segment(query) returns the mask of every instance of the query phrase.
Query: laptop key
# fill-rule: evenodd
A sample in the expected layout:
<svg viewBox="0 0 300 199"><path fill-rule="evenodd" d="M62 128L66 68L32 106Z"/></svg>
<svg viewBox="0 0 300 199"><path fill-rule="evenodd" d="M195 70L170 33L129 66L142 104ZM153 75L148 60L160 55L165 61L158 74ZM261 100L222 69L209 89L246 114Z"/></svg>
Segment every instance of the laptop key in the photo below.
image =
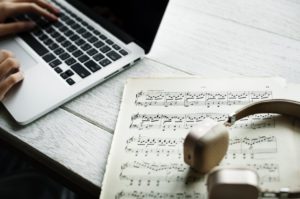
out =
<svg viewBox="0 0 300 199"><path fill-rule="evenodd" d="M62 46L66 48L70 46L71 44L71 42L67 40L68 41L64 41L62 44Z"/></svg>
<svg viewBox="0 0 300 199"><path fill-rule="evenodd" d="M68 66L69 64L69 66L74 64L76 61L74 58L70 58L65 61Z"/></svg>
<svg viewBox="0 0 300 199"><path fill-rule="evenodd" d="M59 59L65 60L71 57L68 53L64 53L59 56L61 58Z"/></svg>
<svg viewBox="0 0 300 199"><path fill-rule="evenodd" d="M77 57L76 58L81 56L82 54L83 56L83 52L79 50L75 50L77 51L73 52L73 56Z"/></svg>
<svg viewBox="0 0 300 199"><path fill-rule="evenodd" d="M62 32L65 32L69 30L66 26L63 26L58 29Z"/></svg>
<svg viewBox="0 0 300 199"><path fill-rule="evenodd" d="M82 63L86 62L89 58L88 56L84 55L80 57L79 56L79 61Z"/></svg>
<svg viewBox="0 0 300 199"><path fill-rule="evenodd" d="M52 39L48 39L44 41L44 44L48 46L52 44L53 43L54 43Z"/></svg>
<svg viewBox="0 0 300 199"><path fill-rule="evenodd" d="M75 41L81 38L77 35L75 34L71 36L70 39L71 41Z"/></svg>
<svg viewBox="0 0 300 199"><path fill-rule="evenodd" d="M101 41L99 41L95 43L94 42L94 46L97 48L99 48L103 46L105 44Z"/></svg>
<svg viewBox="0 0 300 199"><path fill-rule="evenodd" d="M99 62L103 67L104 67L110 64L111 63L113 63L111 61L107 59L103 59L103 60Z"/></svg>
<svg viewBox="0 0 300 199"><path fill-rule="evenodd" d="M49 27L44 30L49 34L50 34L55 31L52 27Z"/></svg>
<svg viewBox="0 0 300 199"><path fill-rule="evenodd" d="M95 72L99 70L100 69L102 68L95 62L91 60L89 61L84 64L87 68L93 72Z"/></svg>
<svg viewBox="0 0 300 199"><path fill-rule="evenodd" d="M118 51L124 56L128 55L128 52L122 49L123 50Z"/></svg>
<svg viewBox="0 0 300 199"><path fill-rule="evenodd" d="M65 23L71 26L71 25L75 23L75 21L71 19L67 20L66 19Z"/></svg>
<svg viewBox="0 0 300 199"><path fill-rule="evenodd" d="M87 50L87 54L91 56L95 55L98 51L95 49L94 48L90 49L88 52Z"/></svg>
<svg viewBox="0 0 300 199"><path fill-rule="evenodd" d="M87 31L83 28L79 28L77 31L77 33L82 34L86 33Z"/></svg>
<svg viewBox="0 0 300 199"><path fill-rule="evenodd" d="M93 57L96 61L99 61L105 57L105 56L100 53L99 53Z"/></svg>
<svg viewBox="0 0 300 199"><path fill-rule="evenodd" d="M63 79L67 79L69 76L65 73L61 73L60 75Z"/></svg>
<svg viewBox="0 0 300 199"><path fill-rule="evenodd" d="M89 32L87 32L81 35L85 38L88 38L92 36L93 35Z"/></svg>
<svg viewBox="0 0 300 199"><path fill-rule="evenodd" d="M86 51L90 49L91 47L92 49L91 45L87 44L85 44L81 46L82 50Z"/></svg>
<svg viewBox="0 0 300 199"><path fill-rule="evenodd" d="M65 41L67 40L62 36L60 36L56 38L56 41L60 43L64 42Z"/></svg>
<svg viewBox="0 0 300 199"><path fill-rule="evenodd" d="M81 64L77 63L73 65L72 64L71 69L72 69L82 78L84 78L90 75L91 73L82 66Z"/></svg>
<svg viewBox="0 0 300 199"><path fill-rule="evenodd" d="M62 48L59 48L57 49L53 52L57 55L59 55L65 52Z"/></svg>
<svg viewBox="0 0 300 199"><path fill-rule="evenodd" d="M94 30L93 33L98 36L102 34L97 30Z"/></svg>
<svg viewBox="0 0 300 199"><path fill-rule="evenodd" d="M43 31L39 29L38 29L34 31L33 30L33 34L36 36L39 36L43 34Z"/></svg>
<svg viewBox="0 0 300 199"><path fill-rule="evenodd" d="M67 49L69 52L73 52L73 51L77 50L77 47L74 45L69 46Z"/></svg>
<svg viewBox="0 0 300 199"><path fill-rule="evenodd" d="M63 27L61 26L65 26L59 21L52 24L54 25L54 26L58 28Z"/></svg>
<svg viewBox="0 0 300 199"><path fill-rule="evenodd" d="M107 52L107 56L112 60L115 61L121 58L121 56L119 54L112 50L112 52L111 50L108 54Z"/></svg>
<svg viewBox="0 0 300 199"><path fill-rule="evenodd" d="M104 46L99 50L104 53L105 53L111 50L111 48L105 45L106 46Z"/></svg>
<svg viewBox="0 0 300 199"><path fill-rule="evenodd" d="M94 42L98 41L97 37L93 36L91 37L87 40L91 43L95 43Z"/></svg>
<svg viewBox="0 0 300 199"><path fill-rule="evenodd" d="M70 77L74 75L74 72L70 70L67 70L65 73Z"/></svg>
<svg viewBox="0 0 300 199"><path fill-rule="evenodd" d="M58 73L59 73L63 72L61 68L60 67L57 67L53 69Z"/></svg>
<svg viewBox="0 0 300 199"><path fill-rule="evenodd" d="M70 30L69 30L65 32L65 35L68 37L72 36L73 34L74 36L74 32Z"/></svg>
<svg viewBox="0 0 300 199"><path fill-rule="evenodd" d="M66 80L66 81L70 86L75 84L75 81L72 79L70 78Z"/></svg>
<svg viewBox="0 0 300 199"><path fill-rule="evenodd" d="M104 35L100 35L100 37L102 40L106 40L108 38Z"/></svg>
<svg viewBox="0 0 300 199"><path fill-rule="evenodd" d="M49 64L52 68L59 66L59 65L63 63L59 60L57 59L56 59Z"/></svg>
<svg viewBox="0 0 300 199"><path fill-rule="evenodd" d="M49 37L47 35L43 34L38 37L38 38L43 41L49 39Z"/></svg>
<svg viewBox="0 0 300 199"><path fill-rule="evenodd" d="M111 40L109 39L108 38L105 42L110 45L114 44L115 43Z"/></svg>
<svg viewBox="0 0 300 199"><path fill-rule="evenodd" d="M50 35L54 38L61 36L60 35L57 31L53 31Z"/></svg>
<svg viewBox="0 0 300 199"><path fill-rule="evenodd" d="M116 50L120 50L121 48L116 44L115 43L112 47Z"/></svg>
<svg viewBox="0 0 300 199"><path fill-rule="evenodd" d="M48 47L52 50L54 50L58 48L59 46L55 43L53 43Z"/></svg>
<svg viewBox="0 0 300 199"><path fill-rule="evenodd" d="M84 44L86 44L86 43L83 39L79 39L75 41L76 44L80 46Z"/></svg>
<svg viewBox="0 0 300 199"><path fill-rule="evenodd" d="M74 30L81 28L81 26L79 24L75 23L72 25L71 24L71 28Z"/></svg>
<svg viewBox="0 0 300 199"><path fill-rule="evenodd" d="M43 57L44 60L48 63L55 59L55 56L51 53L49 53L44 56Z"/></svg>

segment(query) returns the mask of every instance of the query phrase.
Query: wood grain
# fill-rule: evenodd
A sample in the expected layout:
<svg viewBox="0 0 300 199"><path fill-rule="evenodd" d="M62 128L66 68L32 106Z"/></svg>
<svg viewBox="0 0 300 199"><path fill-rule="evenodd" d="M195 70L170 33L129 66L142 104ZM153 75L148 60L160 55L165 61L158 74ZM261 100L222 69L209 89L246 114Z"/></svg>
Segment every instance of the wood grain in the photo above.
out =
<svg viewBox="0 0 300 199"><path fill-rule="evenodd" d="M178 6L174 3L169 6L168 11L163 22L161 30L155 42L154 48L150 56L153 59L174 67L194 74L198 74L210 76L229 76L236 75L259 76L281 76L293 82L299 83L300 66L300 42L284 37L242 25L226 20L214 17L198 12L196 8L201 6L201 4L195 4L194 9Z"/></svg>
<svg viewBox="0 0 300 199"><path fill-rule="evenodd" d="M221 18L225 20L234 22L240 24L269 32L286 37L293 38L300 41L300 24L299 20L300 16L300 1L296 0L249 0L191 0L187 2L180 0L172 0L179 7L183 7L191 9L202 13Z"/></svg>
<svg viewBox="0 0 300 199"><path fill-rule="evenodd" d="M99 187L101 184L105 169L106 159L109 151L112 138L111 134L77 117L61 109L58 109L35 122L25 127L17 126L11 119L6 111L1 106L0 115L0 124L1 128L23 142L28 143L41 153L44 154L68 169L88 180Z"/></svg>

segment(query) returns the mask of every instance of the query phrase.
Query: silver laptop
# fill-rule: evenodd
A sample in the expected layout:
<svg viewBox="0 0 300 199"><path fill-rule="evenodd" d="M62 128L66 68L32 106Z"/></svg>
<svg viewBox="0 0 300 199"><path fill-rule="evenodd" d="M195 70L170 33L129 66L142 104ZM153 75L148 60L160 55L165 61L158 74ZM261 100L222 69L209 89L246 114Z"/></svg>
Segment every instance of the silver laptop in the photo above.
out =
<svg viewBox="0 0 300 199"><path fill-rule="evenodd" d="M33 20L40 26L31 32L22 34L17 37L0 40L0 48L12 51L21 63L21 68L25 76L24 80L9 93L3 101L4 106L19 124L24 125L31 122L103 81L131 66L149 51L168 3L168 0L132 0L128 1L120 0L52 0L53 4L60 8L61 14L59 21L51 24L44 19L32 14L17 16L15 20Z"/></svg>

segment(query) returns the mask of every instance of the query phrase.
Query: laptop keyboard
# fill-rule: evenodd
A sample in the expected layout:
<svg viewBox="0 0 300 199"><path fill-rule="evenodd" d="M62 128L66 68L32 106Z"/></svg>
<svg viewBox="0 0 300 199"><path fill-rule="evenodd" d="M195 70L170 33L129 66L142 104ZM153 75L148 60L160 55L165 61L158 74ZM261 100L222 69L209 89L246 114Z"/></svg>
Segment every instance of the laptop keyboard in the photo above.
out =
<svg viewBox="0 0 300 199"><path fill-rule="evenodd" d="M20 36L34 51L43 58L56 73L70 85L74 85L77 81L74 74L76 74L82 79L87 77L127 55L128 55L128 52L105 35L88 24L69 10L57 2L56 1L52 1L61 11L59 21L51 24L39 16L29 14L16 17L19 20L30 20L36 22L39 27L30 33L23 33Z"/></svg>

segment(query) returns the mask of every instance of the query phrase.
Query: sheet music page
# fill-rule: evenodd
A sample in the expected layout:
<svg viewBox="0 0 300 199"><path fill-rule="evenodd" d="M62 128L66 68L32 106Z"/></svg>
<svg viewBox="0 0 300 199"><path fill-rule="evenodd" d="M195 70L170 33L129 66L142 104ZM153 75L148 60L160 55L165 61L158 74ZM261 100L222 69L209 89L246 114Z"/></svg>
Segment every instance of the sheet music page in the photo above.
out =
<svg viewBox="0 0 300 199"><path fill-rule="evenodd" d="M167 199L182 198L206 199L205 175L199 175L192 170L183 162L183 141L189 130L204 119L208 117L220 122L227 119L228 114L251 102L266 99L276 98L277 93L285 87L285 81L280 78L246 78L216 79L189 77L187 78L165 78L129 79L124 90L122 102L102 187L101 199L142 199L147 198L154 199L163 198ZM237 166L253 168L257 171L260 177L260 184L263 189L277 191L284 186L293 189L298 189L300 184L293 138L294 133L290 118L269 114L260 114L243 119L230 128L230 145L226 156L221 163L221 166Z"/></svg>

